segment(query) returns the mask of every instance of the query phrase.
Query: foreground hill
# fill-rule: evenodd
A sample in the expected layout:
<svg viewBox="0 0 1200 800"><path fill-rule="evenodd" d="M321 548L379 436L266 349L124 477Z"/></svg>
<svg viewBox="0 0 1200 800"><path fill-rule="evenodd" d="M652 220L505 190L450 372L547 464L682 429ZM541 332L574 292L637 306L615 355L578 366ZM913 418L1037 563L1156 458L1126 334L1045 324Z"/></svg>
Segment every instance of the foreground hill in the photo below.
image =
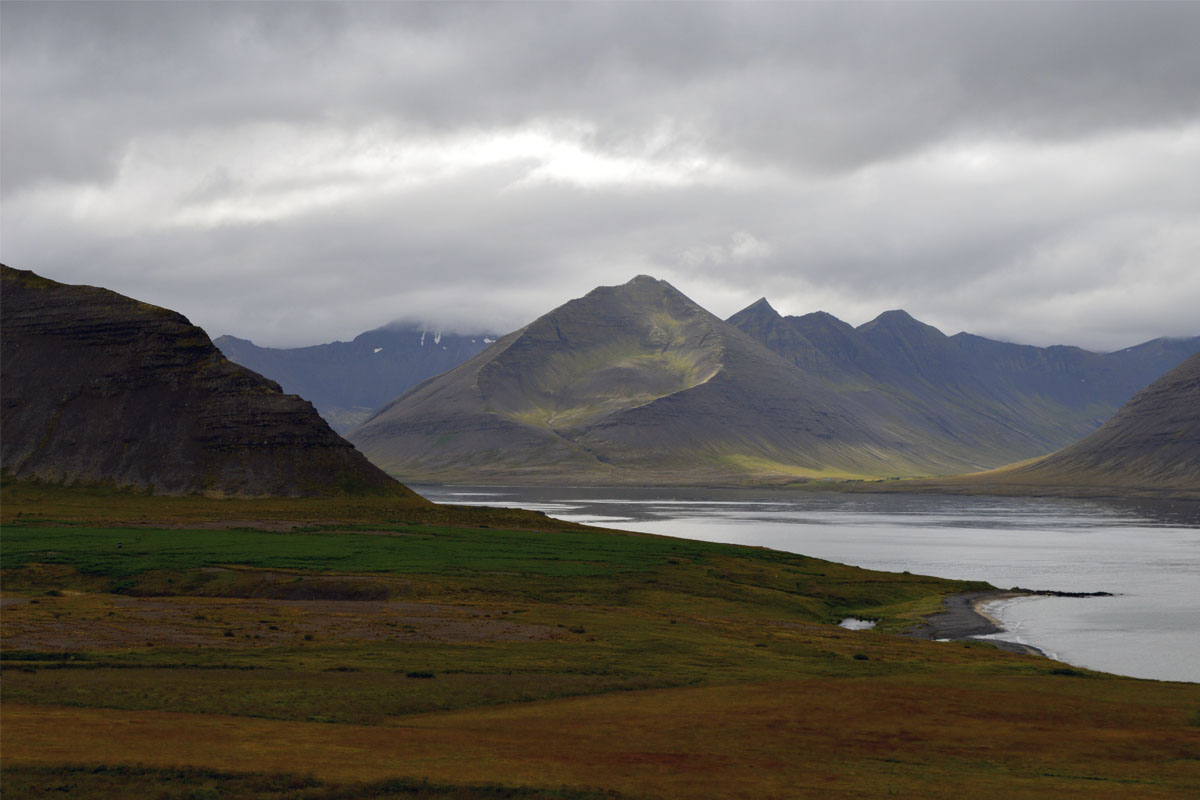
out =
<svg viewBox="0 0 1200 800"><path fill-rule="evenodd" d="M374 410L424 380L454 367L483 350L495 337L487 335L465 336L431 331L421 327L390 325L363 333L350 342L336 342L300 348L268 348L231 336L220 336L213 343L232 361L279 382L284 391L300 395L311 402L336 432L344 433L366 420Z"/></svg>
<svg viewBox="0 0 1200 800"><path fill-rule="evenodd" d="M101 484L173 494L199 493L253 496L324 494L343 492L382 493L422 500L375 467L327 426L307 401L283 393L277 384L223 358L204 332L179 314L99 288L61 284L29 272L2 266L2 356L0 360L3 411L0 459L6 477L70 484Z"/></svg>
<svg viewBox="0 0 1200 800"><path fill-rule="evenodd" d="M641 482L701 482L827 476L893 475L965 470L975 464L967 448L945 436L931 435L908 410L835 391L700 307L666 282L641 275L623 286L602 287L547 314L457 368L424 383L384 407L348 436L378 465L407 479Z"/></svg>
<svg viewBox="0 0 1200 800"><path fill-rule="evenodd" d="M1097 354L1075 347L1036 347L1000 342L965 333L949 336L901 311L890 311L856 328L824 312L783 317L764 299L737 313L728 321L831 388L870 403L890 405L909 411L932 435L946 435L968 447L979 465L993 466L1034 457L1070 444L1094 431L1137 391L1200 349L1200 337L1155 340L1111 354Z"/></svg>

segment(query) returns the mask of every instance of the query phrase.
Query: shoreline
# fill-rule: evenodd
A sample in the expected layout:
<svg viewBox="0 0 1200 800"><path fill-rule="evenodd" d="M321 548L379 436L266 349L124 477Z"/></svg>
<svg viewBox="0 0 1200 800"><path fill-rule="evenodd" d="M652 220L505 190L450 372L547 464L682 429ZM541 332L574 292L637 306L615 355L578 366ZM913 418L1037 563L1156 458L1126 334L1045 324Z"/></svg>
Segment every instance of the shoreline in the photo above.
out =
<svg viewBox="0 0 1200 800"><path fill-rule="evenodd" d="M983 611L983 606L993 602L1022 597L1112 597L1112 593L1104 591L1094 592L1071 592L1014 587L1007 590L997 589L951 595L944 598L942 604L944 610L925 616L923 624L900 635L930 640L975 641L994 645L1000 649L1012 652L1050 658L1045 652L1034 646L1000 639L985 639L980 637L1006 632L999 620Z"/></svg>
<svg viewBox="0 0 1200 800"><path fill-rule="evenodd" d="M905 632L900 635L929 640L943 640L986 643L1009 652L1050 658L1045 652L1033 646L1000 639L985 639L980 637L1006 632L998 620L982 610L984 605L998 601L1027 596L1057 596L1065 593L1017 589L1011 590L992 590L951 595L942 600L943 610L926 616L921 627Z"/></svg>

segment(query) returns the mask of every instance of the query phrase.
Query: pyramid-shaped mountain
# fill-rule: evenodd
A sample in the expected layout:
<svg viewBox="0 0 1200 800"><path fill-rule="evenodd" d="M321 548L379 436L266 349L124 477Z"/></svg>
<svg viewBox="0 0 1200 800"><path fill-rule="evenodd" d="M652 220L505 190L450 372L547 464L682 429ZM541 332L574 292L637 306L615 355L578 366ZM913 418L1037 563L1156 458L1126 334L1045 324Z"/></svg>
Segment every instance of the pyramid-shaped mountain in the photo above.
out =
<svg viewBox="0 0 1200 800"><path fill-rule="evenodd" d="M252 496L290 496L351 493L387 494L422 505L425 501L375 467L325 423L307 401L283 393L277 384L223 358L204 332L179 314L99 288L57 283L29 272L0 265L0 391L3 407L0 462L6 477L69 484L95 484L151 490L159 493Z"/></svg>
<svg viewBox="0 0 1200 800"><path fill-rule="evenodd" d="M1200 349L1200 338L1160 339L1112 354L1096 354L1076 347L1033 347L996 341L964 333L948 336L900 311L890 311L856 328L825 313L783 317L762 299L730 318L729 322L826 386L872 406L881 416L899 415L951 449L983 466L995 466L1045 454L1090 434L1140 389Z"/></svg>
<svg viewBox="0 0 1200 800"><path fill-rule="evenodd" d="M550 312L451 371L427 381L385 406L348 437L375 462L390 472L410 480L509 480L686 483L814 476L897 475L936 471L962 471L974 462L922 438L922 430L906 426L905 414L880 415L871 405L824 384L694 303L666 282L641 275L624 285L597 289Z"/></svg>

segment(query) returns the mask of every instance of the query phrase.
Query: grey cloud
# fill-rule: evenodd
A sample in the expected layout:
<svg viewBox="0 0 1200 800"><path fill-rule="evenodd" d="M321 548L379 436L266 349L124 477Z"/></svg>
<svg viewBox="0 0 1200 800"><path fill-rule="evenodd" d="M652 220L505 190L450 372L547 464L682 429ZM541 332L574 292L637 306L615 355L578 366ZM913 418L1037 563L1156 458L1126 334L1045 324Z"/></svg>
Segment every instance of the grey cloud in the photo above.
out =
<svg viewBox="0 0 1200 800"><path fill-rule="evenodd" d="M5 3L0 31L4 260L63 280L96 283L183 311L211 330L289 346L345 337L403 315L458 328L510 329L598 284L622 282L638 272L657 273L723 315L765 293L792 314L825 308L856 323L896 305L953 332L960 328L1043 345L1058 341L1113 348L1164 333L1193 334L1200 289L1185 268L1200 212L1193 176L1200 170L1200 51L1194 46L1200 4L468 3ZM352 187L349 198L262 220L196 226L140 224L131 211L120 228L46 210L38 192L54 185L94 203L115 202L123 173L150 141L246 137L266 124L287 131L382 131L361 140L388 142L572 122L585 123L586 144L598 151L659 161L694 154L750 176L725 182L583 188L553 181L512 188L530 169L520 161L483 165L420 186L365 192L356 174L276 176L258 192L214 149L178 145L177 161L196 161L177 202L187 208ZM949 152L975 146L1000 152L995 176L937 179ZM740 255L735 242L747 235L764 246Z"/></svg>
<svg viewBox="0 0 1200 800"><path fill-rule="evenodd" d="M627 147L660 119L669 118L713 150L736 152L740 158L819 169L847 169L968 133L1057 138L1121 127L1176 124L1200 109L1200 60L1191 38L1200 25L1200 7L1192 4L694 4L299 4L7 3L4 31L6 105L15 111L5 123L23 157L10 154L9 185L70 167L91 152L99 176L123 141L148 130L266 120L386 119L423 129L518 124L535 118L571 116L595 121L601 146ZM54 143L75 137L91 140L82 153ZM50 133L41 158L38 131Z"/></svg>

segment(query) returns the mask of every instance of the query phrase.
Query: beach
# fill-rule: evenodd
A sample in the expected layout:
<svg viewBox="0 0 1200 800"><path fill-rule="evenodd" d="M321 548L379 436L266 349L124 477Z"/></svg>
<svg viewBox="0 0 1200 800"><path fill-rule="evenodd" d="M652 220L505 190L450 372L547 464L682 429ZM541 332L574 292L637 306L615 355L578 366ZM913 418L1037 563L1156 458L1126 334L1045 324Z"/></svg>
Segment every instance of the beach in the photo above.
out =
<svg viewBox="0 0 1200 800"><path fill-rule="evenodd" d="M926 616L924 625L903 635L921 639L984 642L1010 652L1043 656L1047 655L1037 648L1025 644L996 639L984 639L980 637L1001 633L1005 630L996 619L983 611L983 607L994 602L1020 597L1060 593L1016 590L991 590L949 596L943 600L943 611Z"/></svg>

